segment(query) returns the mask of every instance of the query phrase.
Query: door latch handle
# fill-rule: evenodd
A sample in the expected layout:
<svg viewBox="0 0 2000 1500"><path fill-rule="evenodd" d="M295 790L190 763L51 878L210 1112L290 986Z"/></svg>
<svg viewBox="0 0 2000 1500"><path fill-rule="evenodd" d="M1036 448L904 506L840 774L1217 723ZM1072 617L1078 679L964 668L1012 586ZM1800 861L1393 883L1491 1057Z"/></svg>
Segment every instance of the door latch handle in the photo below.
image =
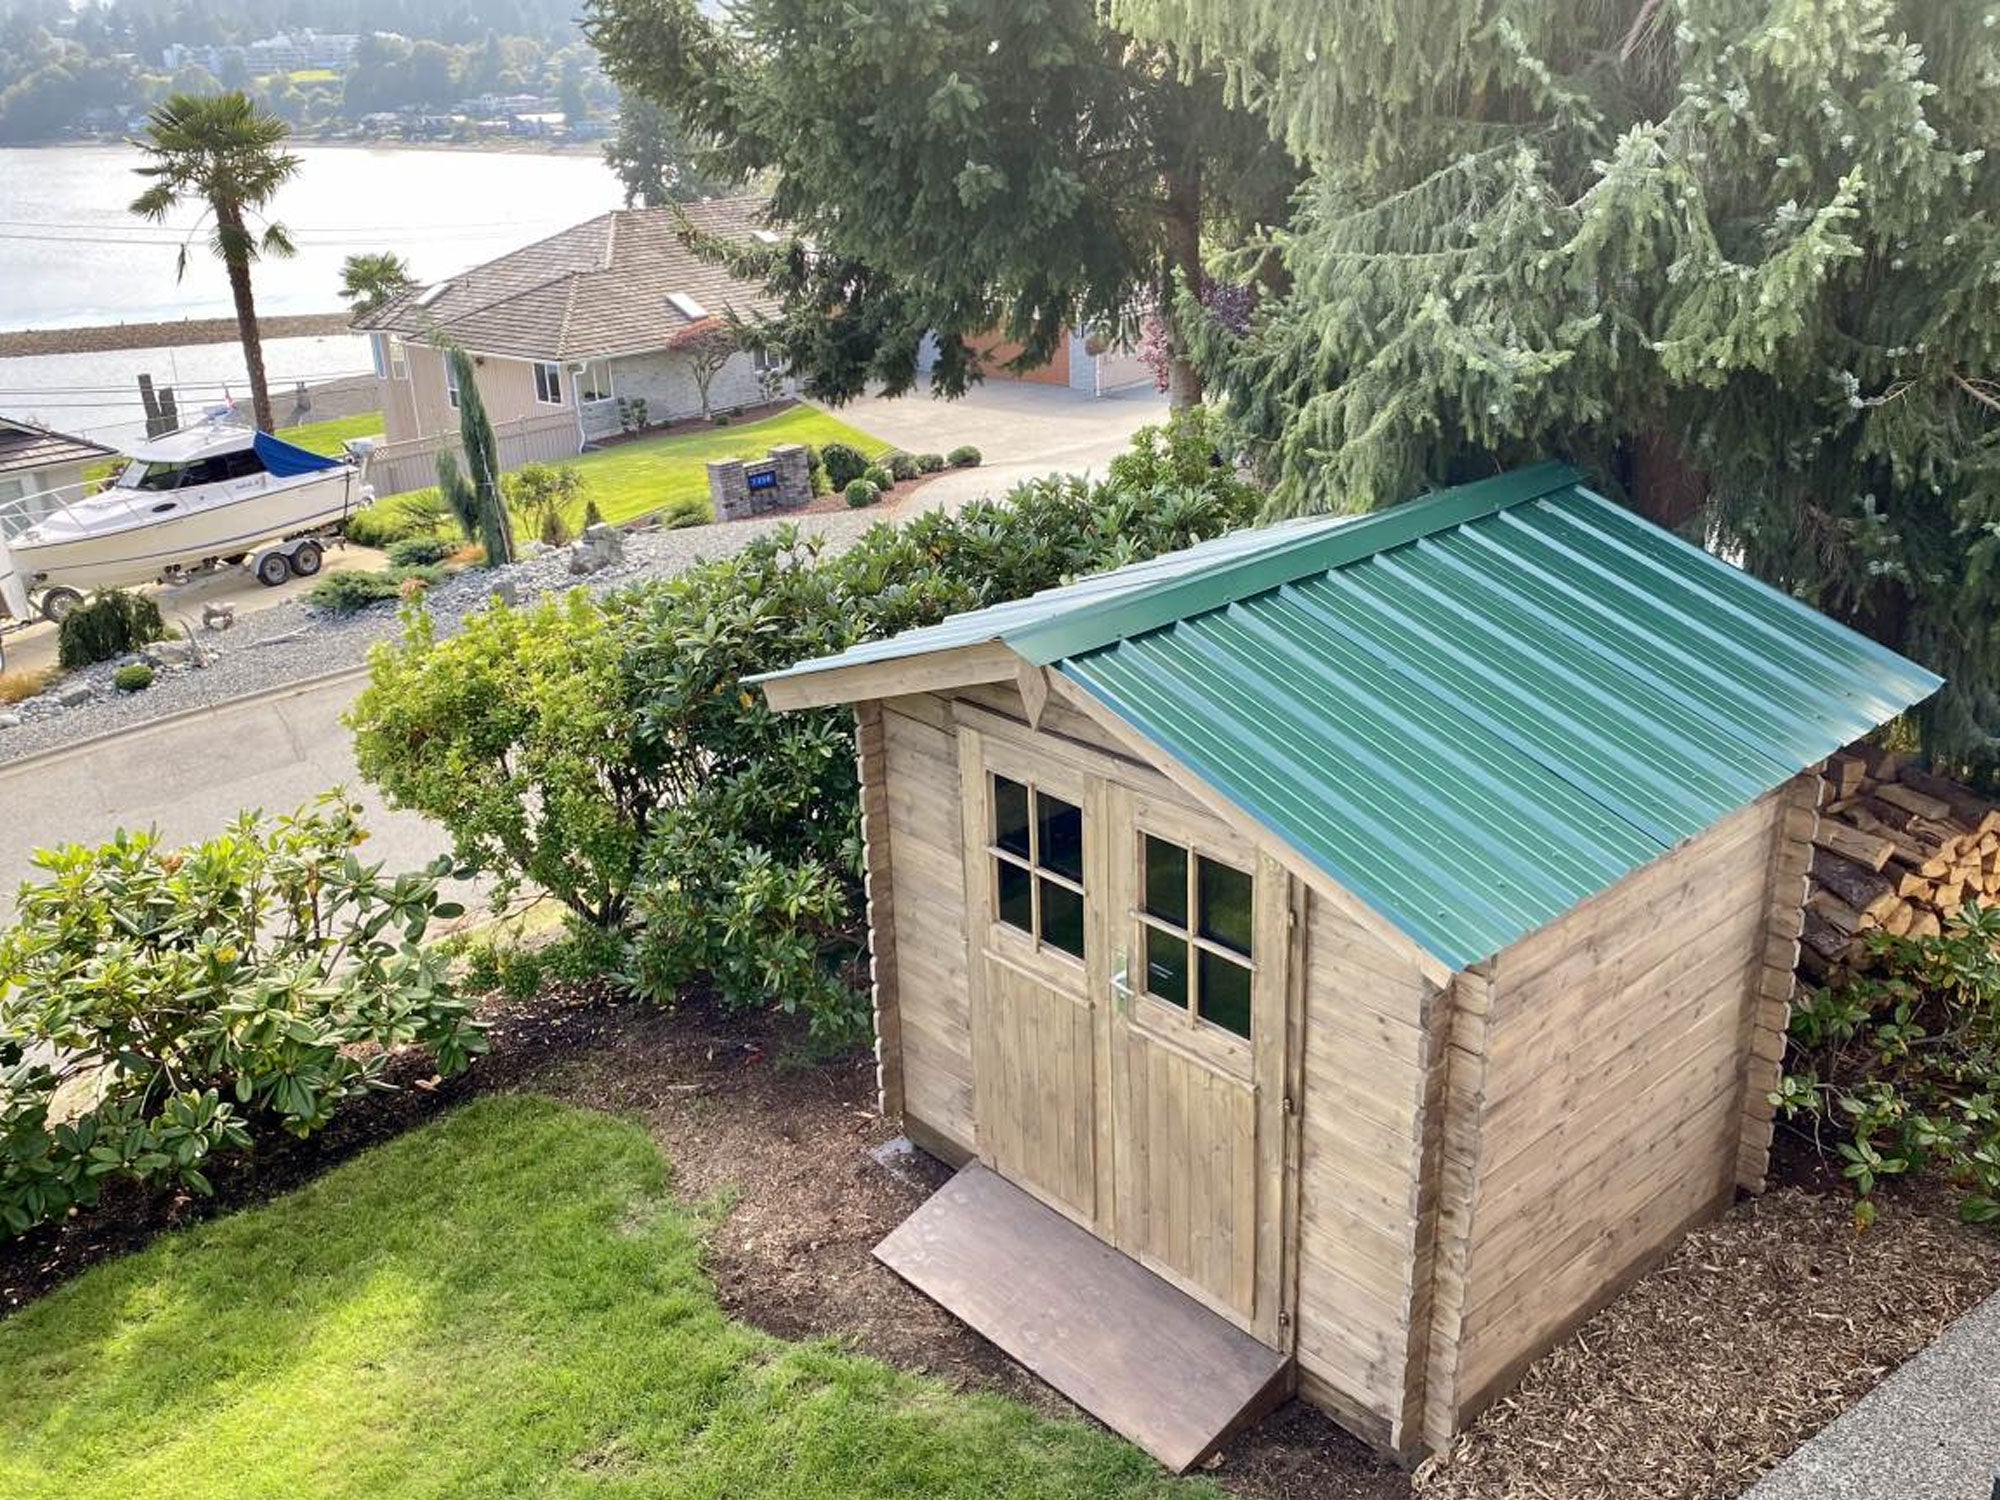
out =
<svg viewBox="0 0 2000 1500"><path fill-rule="evenodd" d="M1125 1013L1133 994L1129 973L1129 958L1126 951L1120 950L1115 956L1118 967L1109 978L1116 1010L1121 1015Z"/></svg>

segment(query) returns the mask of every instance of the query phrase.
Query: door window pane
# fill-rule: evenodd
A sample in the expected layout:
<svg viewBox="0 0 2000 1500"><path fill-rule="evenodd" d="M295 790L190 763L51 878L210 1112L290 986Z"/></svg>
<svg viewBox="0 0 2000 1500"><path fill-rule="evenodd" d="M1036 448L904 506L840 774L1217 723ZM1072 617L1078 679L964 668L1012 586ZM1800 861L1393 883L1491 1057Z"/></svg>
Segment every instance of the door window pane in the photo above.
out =
<svg viewBox="0 0 2000 1500"><path fill-rule="evenodd" d="M1025 869L1003 860L996 862L998 875L998 916L1001 921L1030 934L1034 932L1032 879Z"/></svg>
<svg viewBox="0 0 2000 1500"><path fill-rule="evenodd" d="M1178 1007L1185 1008L1188 1002L1188 946L1185 940L1149 926L1144 929L1146 949L1145 988L1147 992Z"/></svg>
<svg viewBox="0 0 2000 1500"><path fill-rule="evenodd" d="M1079 883L1083 880L1083 838L1081 808L1037 790L1036 805L1039 822L1039 843L1037 862L1041 867Z"/></svg>
<svg viewBox="0 0 2000 1500"><path fill-rule="evenodd" d="M1040 937L1047 943L1080 959L1084 954L1084 899L1073 890L1043 877L1039 882L1041 906Z"/></svg>
<svg viewBox="0 0 2000 1500"><path fill-rule="evenodd" d="M1029 802L1027 786L1004 777L994 776L994 843L1001 849L1027 859L1030 855Z"/></svg>
<svg viewBox="0 0 2000 1500"><path fill-rule="evenodd" d="M1252 945L1252 878L1249 874L1202 857L1198 861L1198 892L1200 907L1200 935L1249 957Z"/></svg>
<svg viewBox="0 0 2000 1500"><path fill-rule="evenodd" d="M1147 834L1144 838L1145 875L1144 909L1151 914L1184 929L1187 925L1187 852L1182 847Z"/></svg>
<svg viewBox="0 0 2000 1500"><path fill-rule="evenodd" d="M1243 1038L1251 1036L1251 970L1215 953L1203 950L1198 955L1201 1018Z"/></svg>

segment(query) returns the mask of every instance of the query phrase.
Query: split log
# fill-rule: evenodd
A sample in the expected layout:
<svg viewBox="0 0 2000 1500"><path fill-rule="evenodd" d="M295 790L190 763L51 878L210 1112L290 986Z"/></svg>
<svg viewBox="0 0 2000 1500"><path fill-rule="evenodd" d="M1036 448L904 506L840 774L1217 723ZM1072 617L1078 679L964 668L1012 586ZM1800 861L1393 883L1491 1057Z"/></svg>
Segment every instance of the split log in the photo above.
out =
<svg viewBox="0 0 2000 1500"><path fill-rule="evenodd" d="M1928 795L1895 781L1886 781L1875 789L1875 798L1905 809L1915 815L1938 821L1949 819L1952 811L1951 805L1942 799Z"/></svg>
<svg viewBox="0 0 2000 1500"><path fill-rule="evenodd" d="M1802 951L1811 951L1830 963L1839 960L1846 952L1851 942L1851 935L1837 927L1820 912L1809 908L1805 913L1800 939Z"/></svg>
<svg viewBox="0 0 2000 1500"><path fill-rule="evenodd" d="M1811 878L1819 887L1831 891L1860 913L1881 918L1900 901L1894 884L1875 871L1822 849L1815 852L1811 866Z"/></svg>
<svg viewBox="0 0 2000 1500"><path fill-rule="evenodd" d="M1896 848L1895 843L1831 818L1823 817L1818 820L1812 841L1820 848L1879 872L1887 865Z"/></svg>
<svg viewBox="0 0 2000 1500"><path fill-rule="evenodd" d="M1851 936L1861 925L1861 914L1830 891L1822 889L1814 892L1808 902L1808 909L1818 914L1839 930Z"/></svg>
<svg viewBox="0 0 2000 1500"><path fill-rule="evenodd" d="M1859 795L1868 776L1867 762L1861 755L1843 753L1836 754L1829 759L1825 774L1836 799L1850 799Z"/></svg>
<svg viewBox="0 0 2000 1500"><path fill-rule="evenodd" d="M1977 823L1990 811L1988 802L1967 788L1945 778L1911 767L1900 770L1898 780L1905 787L1949 805L1953 819L1969 826Z"/></svg>

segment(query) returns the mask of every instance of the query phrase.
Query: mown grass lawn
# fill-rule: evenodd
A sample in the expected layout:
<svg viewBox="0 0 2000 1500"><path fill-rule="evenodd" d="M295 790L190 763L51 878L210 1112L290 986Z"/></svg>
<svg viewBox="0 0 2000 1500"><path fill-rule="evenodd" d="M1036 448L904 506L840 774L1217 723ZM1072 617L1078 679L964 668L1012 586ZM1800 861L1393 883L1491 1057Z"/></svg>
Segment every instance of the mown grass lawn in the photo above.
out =
<svg viewBox="0 0 2000 1500"><path fill-rule="evenodd" d="M323 420L277 430L276 436L299 447L330 456L339 456L343 453L342 443L348 439L381 435L384 430L384 419L380 410L349 417Z"/></svg>
<svg viewBox="0 0 2000 1500"><path fill-rule="evenodd" d="M822 447L831 442L846 442L872 457L887 452L892 446L812 406L800 405L758 421L618 444L565 461L583 472L587 492L607 521L615 523L690 501L708 500L707 462L728 457L761 458L771 446L802 442Z"/></svg>
<svg viewBox="0 0 2000 1500"><path fill-rule="evenodd" d="M221 1500L225 1497L796 1497L1115 1497L1213 1494L1206 1486L1170 1480L1136 1450L1079 1423L1050 1421L1000 1397L968 1397L826 1345L790 1345L726 1318L700 1268L701 1224L671 1197L667 1164L638 1126L518 1095L487 1100L379 1148L282 1200L165 1239L144 1252L100 1267L0 1324L0 1494L15 1500Z"/></svg>

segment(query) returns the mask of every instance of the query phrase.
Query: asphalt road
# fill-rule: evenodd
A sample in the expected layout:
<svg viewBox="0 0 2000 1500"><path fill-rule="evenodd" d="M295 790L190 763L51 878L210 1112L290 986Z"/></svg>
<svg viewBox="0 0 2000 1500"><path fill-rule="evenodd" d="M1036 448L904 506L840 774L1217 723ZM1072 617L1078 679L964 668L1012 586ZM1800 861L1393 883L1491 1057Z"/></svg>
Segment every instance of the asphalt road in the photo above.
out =
<svg viewBox="0 0 2000 1500"><path fill-rule="evenodd" d="M361 854L397 870L419 867L449 847L444 832L416 814L389 811L357 775L348 734L338 721L366 681L359 670L264 696L240 700L141 728L60 753L0 768L0 916L11 915L14 890L30 875L33 850L66 842L104 842L119 828L156 827L170 840L186 843L215 835L242 809L259 808L272 814L294 810L333 786L346 784L364 805L371 838Z"/></svg>

